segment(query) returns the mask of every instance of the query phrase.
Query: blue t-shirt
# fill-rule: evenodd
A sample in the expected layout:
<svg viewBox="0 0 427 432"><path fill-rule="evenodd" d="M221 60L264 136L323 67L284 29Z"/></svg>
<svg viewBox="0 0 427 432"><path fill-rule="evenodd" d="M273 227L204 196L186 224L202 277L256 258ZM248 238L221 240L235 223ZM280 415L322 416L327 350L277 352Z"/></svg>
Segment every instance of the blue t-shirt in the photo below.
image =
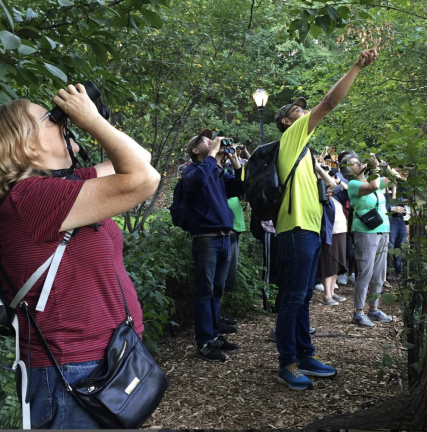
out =
<svg viewBox="0 0 427 432"><path fill-rule="evenodd" d="M359 196L359 190L363 182L356 180L351 180L348 184L348 193L351 207L356 210L357 213L360 217L376 207L377 200L374 192L364 196ZM390 228L389 219L387 215L386 200L385 196L381 191L383 188L383 180L381 177L380 182L380 187L376 192L378 199L378 212L383 219L383 223L375 229L371 230L354 214L352 228L352 232L371 233L386 233L390 232ZM357 208L355 207L357 202Z"/></svg>

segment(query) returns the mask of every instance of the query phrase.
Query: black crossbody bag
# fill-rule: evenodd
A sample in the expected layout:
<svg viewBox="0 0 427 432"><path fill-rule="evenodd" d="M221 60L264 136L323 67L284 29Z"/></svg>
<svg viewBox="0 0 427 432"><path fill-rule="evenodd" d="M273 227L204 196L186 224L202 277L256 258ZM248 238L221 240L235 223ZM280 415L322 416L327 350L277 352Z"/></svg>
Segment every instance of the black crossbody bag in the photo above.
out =
<svg viewBox="0 0 427 432"><path fill-rule="evenodd" d="M359 220L365 224L368 229L373 230L380 226L383 222L383 220L381 216L378 211L379 201L378 197L377 192L375 192L376 200L377 200L375 208L360 216L357 213L357 206L359 199L360 198L357 199L354 213Z"/></svg>
<svg viewBox="0 0 427 432"><path fill-rule="evenodd" d="M138 429L151 415L160 403L169 385L169 380L159 367L134 330L133 322L119 279L117 279L123 301L126 318L116 329L111 339L104 357L89 377L70 385L62 373L43 335L20 292L13 283L0 262L0 270L5 280L11 288L20 298L18 304L32 326L53 366L61 377L68 392L104 429ZM14 309L14 301L5 303L6 310ZM28 389L22 396L28 405Z"/></svg>

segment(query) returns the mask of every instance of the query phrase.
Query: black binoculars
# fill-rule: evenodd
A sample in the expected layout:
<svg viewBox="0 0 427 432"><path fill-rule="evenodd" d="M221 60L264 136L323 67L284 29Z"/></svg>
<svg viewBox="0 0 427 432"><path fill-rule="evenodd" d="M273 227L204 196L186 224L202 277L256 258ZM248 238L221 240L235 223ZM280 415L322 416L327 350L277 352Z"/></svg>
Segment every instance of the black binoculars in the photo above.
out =
<svg viewBox="0 0 427 432"><path fill-rule="evenodd" d="M241 146L236 146L236 150L245 150L246 147L243 145L239 145Z"/></svg>
<svg viewBox="0 0 427 432"><path fill-rule="evenodd" d="M233 144L232 139L228 138L223 138L220 143L221 145L221 147L225 147L224 149L224 153L227 154L235 154L235 150L232 146Z"/></svg>
<svg viewBox="0 0 427 432"><path fill-rule="evenodd" d="M52 122L58 124L62 124L67 117L67 115L60 107L56 106L51 110L44 116L42 120L48 116L49 116ZM92 101L95 101L101 97L101 94L98 89L92 81L88 80L84 85L87 94ZM98 109L99 113L108 121L110 114L109 110L107 106L102 103Z"/></svg>

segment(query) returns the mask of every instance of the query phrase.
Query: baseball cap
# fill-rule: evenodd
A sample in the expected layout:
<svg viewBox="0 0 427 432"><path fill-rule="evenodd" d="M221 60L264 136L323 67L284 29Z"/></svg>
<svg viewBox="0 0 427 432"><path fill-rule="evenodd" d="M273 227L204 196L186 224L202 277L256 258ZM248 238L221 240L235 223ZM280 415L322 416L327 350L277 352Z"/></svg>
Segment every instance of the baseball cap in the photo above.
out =
<svg viewBox="0 0 427 432"><path fill-rule="evenodd" d="M196 147L200 142L202 138L202 137L206 137L209 139L213 138L212 137L212 131L208 129L204 129L196 136L195 136L188 141L187 149L187 153L190 158L192 159L193 153L192 154L192 149Z"/></svg>
<svg viewBox="0 0 427 432"><path fill-rule="evenodd" d="M276 113L275 120L277 128L278 126L279 131L284 132L288 128L282 123L282 119L287 117L289 114L289 109L293 106L298 106L304 109L306 109L307 105L307 102L305 98L301 97L297 99L292 103L284 106Z"/></svg>

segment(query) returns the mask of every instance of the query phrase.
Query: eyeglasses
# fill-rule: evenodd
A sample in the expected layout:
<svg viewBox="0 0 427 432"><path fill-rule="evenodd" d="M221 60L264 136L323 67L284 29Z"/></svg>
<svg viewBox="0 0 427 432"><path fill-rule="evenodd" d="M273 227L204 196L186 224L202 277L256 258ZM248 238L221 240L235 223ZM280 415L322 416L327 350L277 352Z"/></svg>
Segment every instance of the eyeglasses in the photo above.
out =
<svg viewBox="0 0 427 432"><path fill-rule="evenodd" d="M286 111L284 115L284 119L285 118L289 117L290 114L294 112L299 111L299 110L302 111L302 108L298 106L294 105L291 105ZM292 111L290 111L293 107L297 106L295 107L297 108Z"/></svg>
<svg viewBox="0 0 427 432"><path fill-rule="evenodd" d="M53 124L56 124L60 126L65 126L66 122L66 117L62 120L59 122L54 121L52 116L51 115L49 110L43 117L38 120L38 122L39 124L43 122L46 118L47 119Z"/></svg>
<svg viewBox="0 0 427 432"><path fill-rule="evenodd" d="M201 142L202 142L205 137L204 135L200 135L202 136L198 136L194 141L192 145L192 149L197 147L197 145Z"/></svg>

